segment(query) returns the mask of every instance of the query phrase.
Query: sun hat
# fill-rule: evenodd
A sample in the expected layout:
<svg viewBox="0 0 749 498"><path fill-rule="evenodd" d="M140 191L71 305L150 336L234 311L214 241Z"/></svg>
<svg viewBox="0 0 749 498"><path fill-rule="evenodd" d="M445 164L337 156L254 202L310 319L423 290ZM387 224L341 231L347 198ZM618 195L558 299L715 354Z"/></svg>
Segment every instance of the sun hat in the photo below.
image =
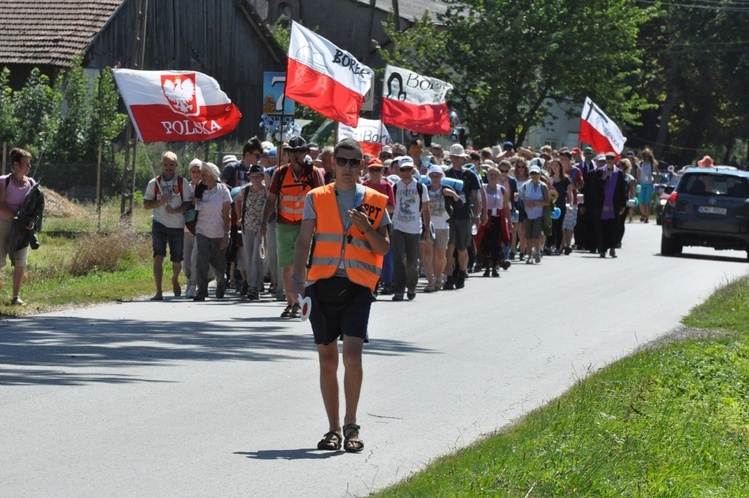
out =
<svg viewBox="0 0 749 498"><path fill-rule="evenodd" d="M306 141L303 137L294 137L288 141L288 145L284 146L285 150L294 151L309 151L310 149Z"/></svg>
<svg viewBox="0 0 749 498"><path fill-rule="evenodd" d="M698 161L698 166L704 168L712 168L714 164L714 162L712 158L708 155L705 155L702 160Z"/></svg>
<svg viewBox="0 0 749 498"><path fill-rule="evenodd" d="M236 156L234 155L224 155L222 159L222 165L225 165L230 162L237 162L238 160Z"/></svg>
<svg viewBox="0 0 749 498"><path fill-rule="evenodd" d="M461 144L457 143L451 146L449 150L449 154L450 156L459 157L469 157L464 148Z"/></svg>

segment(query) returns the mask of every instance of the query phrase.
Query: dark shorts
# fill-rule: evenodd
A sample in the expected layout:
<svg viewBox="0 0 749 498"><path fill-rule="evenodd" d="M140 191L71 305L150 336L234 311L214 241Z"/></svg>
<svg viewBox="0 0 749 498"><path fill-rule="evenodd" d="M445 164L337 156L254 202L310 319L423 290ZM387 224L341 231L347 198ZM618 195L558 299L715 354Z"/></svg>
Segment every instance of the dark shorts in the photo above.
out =
<svg viewBox="0 0 749 498"><path fill-rule="evenodd" d="M183 262L184 228L169 228L160 223L153 221L152 226L153 257L161 256L165 258L167 243L169 247L170 258L172 262Z"/></svg>
<svg viewBox="0 0 749 498"><path fill-rule="evenodd" d="M368 322L372 300L372 293L369 288L357 285L355 291L348 302L340 304L321 303L316 297L317 282L306 288L305 295L311 298L312 304L309 319L313 332L315 344L327 345L344 336L356 337L368 342Z"/></svg>
<svg viewBox="0 0 749 498"><path fill-rule="evenodd" d="M449 244L454 244L458 250L465 250L472 245L472 236L471 232L472 226L472 219L455 219L451 218L448 222L449 226Z"/></svg>

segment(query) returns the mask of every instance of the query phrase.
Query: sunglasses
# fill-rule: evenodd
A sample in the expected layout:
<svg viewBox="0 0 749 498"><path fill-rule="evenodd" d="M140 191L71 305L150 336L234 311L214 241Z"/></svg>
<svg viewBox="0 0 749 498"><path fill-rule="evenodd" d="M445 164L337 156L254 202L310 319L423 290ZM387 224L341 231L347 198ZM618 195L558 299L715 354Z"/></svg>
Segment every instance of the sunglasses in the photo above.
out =
<svg viewBox="0 0 749 498"><path fill-rule="evenodd" d="M379 167L378 167L376 168L369 168L369 171L372 172L380 172L384 169Z"/></svg>
<svg viewBox="0 0 749 498"><path fill-rule="evenodd" d="M361 165L362 158L349 158L349 159L341 157L336 157L335 160L336 164L340 167L344 167L348 166L350 168L355 168Z"/></svg>
<svg viewBox="0 0 749 498"><path fill-rule="evenodd" d="M503 173L509 173L509 169L501 169L500 172Z"/></svg>

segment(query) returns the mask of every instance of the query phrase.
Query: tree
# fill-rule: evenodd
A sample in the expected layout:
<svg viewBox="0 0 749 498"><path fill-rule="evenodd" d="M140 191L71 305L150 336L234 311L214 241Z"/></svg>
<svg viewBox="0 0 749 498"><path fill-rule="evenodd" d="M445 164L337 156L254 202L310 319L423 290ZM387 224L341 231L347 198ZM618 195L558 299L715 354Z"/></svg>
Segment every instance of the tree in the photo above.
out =
<svg viewBox="0 0 749 498"><path fill-rule="evenodd" d="M82 58L78 57L73 60L70 68L62 72L55 86L61 95L64 106L58 120L59 124L55 134L53 154L56 160L66 162L74 162L86 159L86 150L92 123L92 98L89 78L84 72L82 66Z"/></svg>
<svg viewBox="0 0 749 498"><path fill-rule="evenodd" d="M6 66L0 72L0 142L14 142L18 129L18 120L12 97L13 93L9 85L10 71Z"/></svg>
<svg viewBox="0 0 749 498"><path fill-rule="evenodd" d="M648 105L632 88L631 75L641 66L636 44L639 26L653 15L653 9L637 7L632 0L447 0L448 10L433 22L427 14L409 30L397 32L392 21L384 28L394 43L391 51L380 50L387 62L453 83L455 89L447 95L450 103L461 111L474 143L489 144L506 139L521 144L531 127L549 123L549 105L554 102L581 104L587 95L603 107L612 118L621 122L635 122L639 111Z"/></svg>
<svg viewBox="0 0 749 498"><path fill-rule="evenodd" d="M31 72L23 88L13 94L12 101L19 120L15 140L16 145L27 149L39 160L43 155L44 151L50 149L56 133L60 117L60 107L62 100L62 95L50 86L50 78L43 74L35 67Z"/></svg>

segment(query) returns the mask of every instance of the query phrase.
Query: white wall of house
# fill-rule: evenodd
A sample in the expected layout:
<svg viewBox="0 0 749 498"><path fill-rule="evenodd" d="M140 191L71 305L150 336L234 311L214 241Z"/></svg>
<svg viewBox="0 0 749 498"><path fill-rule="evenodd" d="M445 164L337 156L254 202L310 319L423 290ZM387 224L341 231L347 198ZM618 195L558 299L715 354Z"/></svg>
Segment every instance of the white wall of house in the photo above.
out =
<svg viewBox="0 0 749 498"><path fill-rule="evenodd" d="M579 146L580 117L582 110L582 103L573 105L566 102L558 103L550 100L546 102L550 109L551 115L555 118L550 125L533 127L526 136L524 146L533 147L534 152L544 145L549 145L554 149L565 147L571 148ZM568 117L568 112L571 113L572 117Z"/></svg>

